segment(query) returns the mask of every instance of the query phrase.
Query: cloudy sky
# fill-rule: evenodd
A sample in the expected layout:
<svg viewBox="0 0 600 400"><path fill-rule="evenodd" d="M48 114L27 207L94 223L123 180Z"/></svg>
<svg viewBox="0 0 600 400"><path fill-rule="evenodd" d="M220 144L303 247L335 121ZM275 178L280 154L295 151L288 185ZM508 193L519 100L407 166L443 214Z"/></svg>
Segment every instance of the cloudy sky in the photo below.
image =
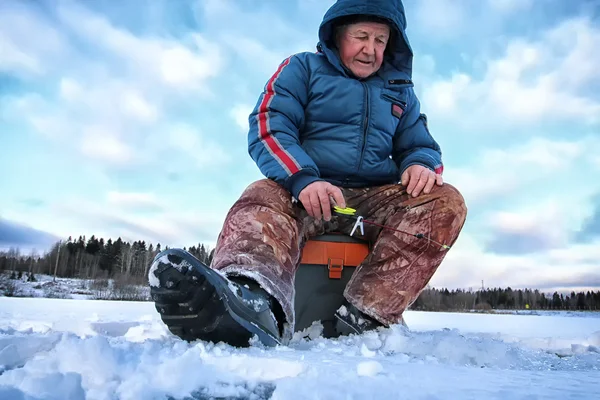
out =
<svg viewBox="0 0 600 400"><path fill-rule="evenodd" d="M228 208L250 182L262 176L247 154L247 118L265 83L281 61L292 53L315 50L318 24L333 0L221 0L94 2L3 0L0 5L0 246L15 245L41 251L54 239L84 234L181 246L205 243L213 246ZM432 281L432 285L459 288L478 287L483 279L488 287L600 288L600 2L596 0L405 0L411 43L415 51L414 82L432 132L444 150L445 180L461 189L470 212L462 235Z"/></svg>

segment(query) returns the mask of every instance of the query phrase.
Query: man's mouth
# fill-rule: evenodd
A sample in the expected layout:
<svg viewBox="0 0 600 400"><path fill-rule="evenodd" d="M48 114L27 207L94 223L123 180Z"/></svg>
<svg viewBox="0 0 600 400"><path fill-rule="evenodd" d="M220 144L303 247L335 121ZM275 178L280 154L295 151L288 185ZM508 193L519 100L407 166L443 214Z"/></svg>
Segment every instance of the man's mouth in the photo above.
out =
<svg viewBox="0 0 600 400"><path fill-rule="evenodd" d="M369 61L358 60L356 60L360 63L364 65L369 65L373 63Z"/></svg>

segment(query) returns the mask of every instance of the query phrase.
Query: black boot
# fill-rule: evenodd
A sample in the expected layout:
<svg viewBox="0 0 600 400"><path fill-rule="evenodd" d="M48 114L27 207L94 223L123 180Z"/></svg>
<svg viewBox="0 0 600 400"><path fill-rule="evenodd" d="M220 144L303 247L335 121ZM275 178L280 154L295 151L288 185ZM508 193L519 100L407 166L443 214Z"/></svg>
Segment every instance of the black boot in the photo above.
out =
<svg viewBox="0 0 600 400"><path fill-rule="evenodd" d="M151 295L162 320L173 334L186 341L203 340L217 343L221 341L237 347L249 346L249 340L256 334L262 343L269 346L281 345L281 328L272 310L277 305L275 300L254 281L241 278L226 278L216 271L205 265L188 252L178 249L170 249L157 254L149 270L149 281L151 288Z"/></svg>
<svg viewBox="0 0 600 400"><path fill-rule="evenodd" d="M339 335L360 334L370 330L374 330L384 325L360 311L346 300L345 299L343 305L335 312L336 322L335 329Z"/></svg>

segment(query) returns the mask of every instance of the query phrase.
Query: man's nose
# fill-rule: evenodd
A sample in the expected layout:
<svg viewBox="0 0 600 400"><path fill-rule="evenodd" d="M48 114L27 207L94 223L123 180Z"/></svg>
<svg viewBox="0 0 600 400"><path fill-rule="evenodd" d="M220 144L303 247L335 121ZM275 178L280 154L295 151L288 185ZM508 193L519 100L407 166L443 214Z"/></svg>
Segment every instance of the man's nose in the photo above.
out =
<svg viewBox="0 0 600 400"><path fill-rule="evenodd" d="M375 53L375 45L374 40L367 40L363 48L363 52L364 52L369 55L374 55Z"/></svg>

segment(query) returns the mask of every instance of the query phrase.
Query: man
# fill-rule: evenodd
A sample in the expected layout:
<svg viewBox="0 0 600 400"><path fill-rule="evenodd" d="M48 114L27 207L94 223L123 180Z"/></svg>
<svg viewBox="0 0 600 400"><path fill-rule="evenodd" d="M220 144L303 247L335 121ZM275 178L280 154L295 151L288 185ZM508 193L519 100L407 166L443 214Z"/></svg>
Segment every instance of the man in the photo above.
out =
<svg viewBox="0 0 600 400"><path fill-rule="evenodd" d="M245 345L254 333L266 344L286 343L294 331L294 277L304 243L309 237L334 230L350 234L354 221L331 214L333 206L356 208L358 214L390 229L365 225L365 237L374 244L370 254L354 273L344 292L346 303L337 318L355 332L401 323L403 311L414 302L447 254L447 247L455 242L467 216L463 198L456 189L442 181L441 149L429 132L411 81L413 54L405 33L406 21L401 0L338 0L326 13L319 30L318 52L296 54L283 61L267 83L251 115L248 139L249 153L266 178L250 185L230 209L219 237L211 267L197 265L185 252L175 251L158 255L150 271L153 295L164 321L174 333L187 340L202 339ZM429 241L394 231L423 232Z"/></svg>

